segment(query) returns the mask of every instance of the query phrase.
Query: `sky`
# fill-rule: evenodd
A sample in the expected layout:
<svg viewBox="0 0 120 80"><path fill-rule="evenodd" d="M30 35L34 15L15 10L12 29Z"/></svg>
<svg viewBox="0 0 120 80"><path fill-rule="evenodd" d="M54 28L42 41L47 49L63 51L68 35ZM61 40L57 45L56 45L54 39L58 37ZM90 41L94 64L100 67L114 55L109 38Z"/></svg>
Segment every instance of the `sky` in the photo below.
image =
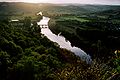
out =
<svg viewBox="0 0 120 80"><path fill-rule="evenodd" d="M110 4L115 5L120 5L120 0L0 0L0 2L24 2L37 3L74 3L87 4L105 4L112 5Z"/></svg>

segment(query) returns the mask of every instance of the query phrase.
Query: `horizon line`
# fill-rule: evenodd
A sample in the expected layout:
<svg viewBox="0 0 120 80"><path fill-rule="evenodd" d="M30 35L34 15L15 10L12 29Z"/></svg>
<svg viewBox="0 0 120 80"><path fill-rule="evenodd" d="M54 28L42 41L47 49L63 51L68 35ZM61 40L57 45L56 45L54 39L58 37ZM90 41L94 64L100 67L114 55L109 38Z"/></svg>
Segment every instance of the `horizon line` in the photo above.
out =
<svg viewBox="0 0 120 80"><path fill-rule="evenodd" d="M0 1L0 2L7 3L25 3L38 4L75 4L88 5L113 5L117 6L120 5L120 4L108 4L96 3L75 3L67 2L63 3L57 2L36 2L32 3L34 2L29 2L17 1Z"/></svg>

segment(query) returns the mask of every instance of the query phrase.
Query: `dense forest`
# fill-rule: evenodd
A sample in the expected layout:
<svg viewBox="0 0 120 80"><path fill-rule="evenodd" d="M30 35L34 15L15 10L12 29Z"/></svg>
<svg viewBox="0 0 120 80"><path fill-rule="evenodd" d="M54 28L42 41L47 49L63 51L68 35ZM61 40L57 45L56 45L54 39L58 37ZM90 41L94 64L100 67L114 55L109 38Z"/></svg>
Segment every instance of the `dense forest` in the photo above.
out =
<svg viewBox="0 0 120 80"><path fill-rule="evenodd" d="M120 44L120 33L119 12L119 6L110 6L102 5L104 6L96 5L78 5L76 6L71 4L67 6L51 4L43 4L36 6L36 4L20 3L0 3L0 80L119 80L120 78L120 50L119 52ZM92 59L93 60L91 64L88 64L80 59L80 58L73 53L65 49L59 48L58 44L53 42L48 39L44 35L40 33L41 29L37 24L37 21L41 19L41 16L36 16L36 13L40 11L43 11L43 15L51 17L49 24L50 29L56 34L60 33L64 36L74 45L81 48L86 52L91 55ZM18 19L20 22L11 22L12 19Z"/></svg>

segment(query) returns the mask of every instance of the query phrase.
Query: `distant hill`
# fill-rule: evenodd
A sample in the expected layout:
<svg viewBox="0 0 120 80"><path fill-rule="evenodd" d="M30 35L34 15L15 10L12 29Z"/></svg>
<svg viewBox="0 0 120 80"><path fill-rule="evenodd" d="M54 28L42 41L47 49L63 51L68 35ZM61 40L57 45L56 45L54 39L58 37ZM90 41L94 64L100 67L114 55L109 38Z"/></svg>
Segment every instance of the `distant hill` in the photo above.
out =
<svg viewBox="0 0 120 80"><path fill-rule="evenodd" d="M12 15L17 14L15 15L30 14L35 14L36 12L43 11L47 11L48 13L55 14L80 14L89 13L100 12L112 10L120 9L120 6L106 5L92 5L76 4L55 4L39 3L29 3L15 2L17 3L13 2L15 3L0 2L0 15Z"/></svg>

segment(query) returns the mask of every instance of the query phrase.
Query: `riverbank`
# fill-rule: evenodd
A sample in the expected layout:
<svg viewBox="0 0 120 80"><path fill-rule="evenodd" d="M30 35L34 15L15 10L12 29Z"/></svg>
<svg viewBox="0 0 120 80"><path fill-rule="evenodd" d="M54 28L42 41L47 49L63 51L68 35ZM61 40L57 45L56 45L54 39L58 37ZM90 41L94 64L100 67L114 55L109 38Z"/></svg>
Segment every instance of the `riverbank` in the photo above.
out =
<svg viewBox="0 0 120 80"><path fill-rule="evenodd" d="M64 48L74 53L76 53L74 54L78 56L82 59L81 60L85 61L89 64L92 62L91 57L84 52L84 51L79 48L74 46L72 47L70 42L65 40L67 39L63 36L59 35L57 35L53 34L51 30L49 29L48 24L48 23L50 19L46 17L45 19L44 15L42 20L39 21L41 22L38 22L38 24L41 28L41 33L43 34L50 40L57 43L60 47L60 48Z"/></svg>
<svg viewBox="0 0 120 80"><path fill-rule="evenodd" d="M58 34L60 31L61 33L61 35L65 36L67 40L69 40L71 43L71 45L74 45L79 47L92 56L93 59L98 58L98 59L102 59L104 63L105 62L106 62L110 60L111 60L111 59L114 55L114 51L118 49L119 40L118 40L111 36L115 36L119 34L119 32L115 30L112 30L112 27L111 30L107 30L107 28L105 31L104 26L107 25L105 26L110 25L112 25L112 23L110 24L105 23L107 22L102 22L95 20L97 21L92 21L92 18L89 22L87 21L83 22L75 20L71 20L59 19L62 17L56 17L58 18L53 18L49 23L50 28L53 33ZM96 25L96 26L94 25L95 23ZM105 56L110 56L108 57ZM108 29L110 29L109 27Z"/></svg>

